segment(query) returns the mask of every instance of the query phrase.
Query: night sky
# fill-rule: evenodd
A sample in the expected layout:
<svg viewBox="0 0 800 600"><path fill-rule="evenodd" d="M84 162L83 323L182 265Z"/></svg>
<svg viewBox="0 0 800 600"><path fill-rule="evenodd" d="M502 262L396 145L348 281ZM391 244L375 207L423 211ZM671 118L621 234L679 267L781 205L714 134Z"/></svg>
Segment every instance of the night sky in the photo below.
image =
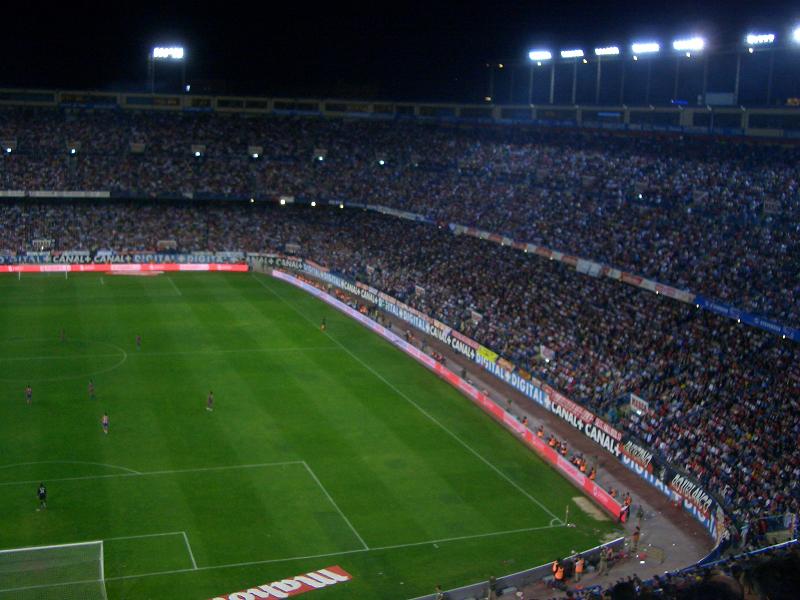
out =
<svg viewBox="0 0 800 600"><path fill-rule="evenodd" d="M214 93L435 100L464 100L482 96L486 83L485 61L523 60L530 46L561 48L576 44L586 48L614 43L626 48L633 38L654 37L666 43L677 35L700 33L713 43L734 43L750 29L767 30L785 38L793 24L800 23L800 4L789 2L603 2L470 1L382 2L354 5L330 2L320 8L307 0L242 4L219 0L207 5L188 6L166 1L154 6L145 2L61 3L55 8L31 1L29 9L4 5L2 24L3 59L0 63L0 86L71 89L140 90L146 86L146 55L153 45L181 44L187 48L187 79L196 91L207 90Z"/></svg>

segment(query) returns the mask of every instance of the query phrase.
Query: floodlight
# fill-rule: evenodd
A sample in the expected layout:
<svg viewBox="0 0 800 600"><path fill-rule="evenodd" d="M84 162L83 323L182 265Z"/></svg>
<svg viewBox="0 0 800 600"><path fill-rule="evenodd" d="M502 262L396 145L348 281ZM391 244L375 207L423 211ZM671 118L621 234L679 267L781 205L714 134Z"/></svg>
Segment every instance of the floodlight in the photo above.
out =
<svg viewBox="0 0 800 600"><path fill-rule="evenodd" d="M254 203L254 198L250 198L250 203Z"/></svg>
<svg viewBox="0 0 800 600"><path fill-rule="evenodd" d="M596 48L594 49L595 55L600 56L614 55L618 55L620 52L619 48L615 46Z"/></svg>
<svg viewBox="0 0 800 600"><path fill-rule="evenodd" d="M528 56L531 61L539 61L548 60L552 59L552 53L547 50L533 50L529 52Z"/></svg>
<svg viewBox="0 0 800 600"><path fill-rule="evenodd" d="M311 202L311 207L316 207L316 202L314 201Z"/></svg>
<svg viewBox="0 0 800 600"><path fill-rule="evenodd" d="M199 157L201 156L201 152L199 151L195 151L194 155L195 157Z"/></svg>
<svg viewBox="0 0 800 600"><path fill-rule="evenodd" d="M340 209L343 209L344 208L344 204L342 203L340 203L339 206Z"/></svg>
<svg viewBox="0 0 800 600"><path fill-rule="evenodd" d="M760 45L766 45L774 43L775 39L775 34L748 34L746 37L746 41L747 45L751 46Z"/></svg>
<svg viewBox="0 0 800 600"><path fill-rule="evenodd" d="M563 58L580 58L584 56L583 50L579 49L575 49L571 50L562 50L559 55Z"/></svg>
<svg viewBox="0 0 800 600"><path fill-rule="evenodd" d="M286 204L286 200L283 198L282 197L279 201L280 205L282 206Z"/></svg>
<svg viewBox="0 0 800 600"><path fill-rule="evenodd" d="M674 50L681 51L699 51L704 49L705 45L705 40L700 37L691 37L693 38L680 39L674 40L672 44Z"/></svg>
<svg viewBox="0 0 800 600"><path fill-rule="evenodd" d="M379 159L378 162L378 164L382 166L385 165L385 160L383 159Z"/></svg>
<svg viewBox="0 0 800 600"><path fill-rule="evenodd" d="M154 47L152 53L152 58L158 60L162 59L177 60L182 60L184 57L184 51L183 47Z"/></svg>
<svg viewBox="0 0 800 600"><path fill-rule="evenodd" d="M634 54L658 53L660 50L660 44L656 42L638 42L632 44L631 48Z"/></svg>
<svg viewBox="0 0 800 600"><path fill-rule="evenodd" d="M71 156L72 155L75 155L77 151L76 148L70 148L69 152Z"/></svg>
<svg viewBox="0 0 800 600"><path fill-rule="evenodd" d="M793 30L792 35L793 41L797 43L800 43L800 27L798 27Z"/></svg>
<svg viewBox="0 0 800 600"><path fill-rule="evenodd" d="M259 158L259 154L257 153L253 153L252 156L252 158L257 159Z"/></svg>
<svg viewBox="0 0 800 600"><path fill-rule="evenodd" d="M318 157L317 155L317 160L321 162L324 161L324 156L320 155Z"/></svg>

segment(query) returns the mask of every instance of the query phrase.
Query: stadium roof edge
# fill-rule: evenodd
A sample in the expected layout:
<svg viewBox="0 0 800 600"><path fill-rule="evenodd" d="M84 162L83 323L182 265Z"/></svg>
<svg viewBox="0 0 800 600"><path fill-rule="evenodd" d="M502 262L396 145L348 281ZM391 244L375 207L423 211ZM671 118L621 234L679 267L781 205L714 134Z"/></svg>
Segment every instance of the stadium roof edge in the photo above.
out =
<svg viewBox="0 0 800 600"><path fill-rule="evenodd" d="M754 108L723 106L653 106L516 104L508 105L325 98L269 97L239 95L225 96L182 94L152 94L140 92L113 92L97 90L55 90L2 88L0 92L0 106L35 106L48 107L265 114L281 114L388 119L401 118L494 124L535 124L631 131L642 131L758 137L790 141L800 140L800 111L796 108Z"/></svg>

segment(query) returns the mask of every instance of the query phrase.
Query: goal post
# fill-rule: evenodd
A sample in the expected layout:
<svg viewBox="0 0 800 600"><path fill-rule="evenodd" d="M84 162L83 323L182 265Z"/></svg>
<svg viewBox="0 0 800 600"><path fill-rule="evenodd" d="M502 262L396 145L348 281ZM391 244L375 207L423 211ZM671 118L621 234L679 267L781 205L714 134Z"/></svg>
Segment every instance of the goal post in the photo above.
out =
<svg viewBox="0 0 800 600"><path fill-rule="evenodd" d="M0 550L0 600L85 600L107 600L105 587L103 545L101 541Z"/></svg>

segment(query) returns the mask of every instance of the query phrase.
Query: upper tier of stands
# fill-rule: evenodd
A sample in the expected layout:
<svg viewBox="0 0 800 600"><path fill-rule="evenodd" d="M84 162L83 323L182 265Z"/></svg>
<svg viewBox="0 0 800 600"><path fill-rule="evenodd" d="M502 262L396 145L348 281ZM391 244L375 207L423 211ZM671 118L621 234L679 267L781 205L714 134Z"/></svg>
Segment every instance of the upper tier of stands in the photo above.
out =
<svg viewBox="0 0 800 600"><path fill-rule="evenodd" d="M612 265L681 288L706 295L793 326L800 324L800 261L800 208L797 167L800 149L762 143L659 135L635 136L600 131L442 125L400 121L342 120L215 113L208 114L118 110L80 111L46 108L5 108L0 111L0 140L14 140L15 148L0 159L0 190L105 190L140 197L192 195L254 197L294 196L385 205L422 214L436 221L470 225ZM251 157L250 146L260 147L258 160Z"/></svg>

